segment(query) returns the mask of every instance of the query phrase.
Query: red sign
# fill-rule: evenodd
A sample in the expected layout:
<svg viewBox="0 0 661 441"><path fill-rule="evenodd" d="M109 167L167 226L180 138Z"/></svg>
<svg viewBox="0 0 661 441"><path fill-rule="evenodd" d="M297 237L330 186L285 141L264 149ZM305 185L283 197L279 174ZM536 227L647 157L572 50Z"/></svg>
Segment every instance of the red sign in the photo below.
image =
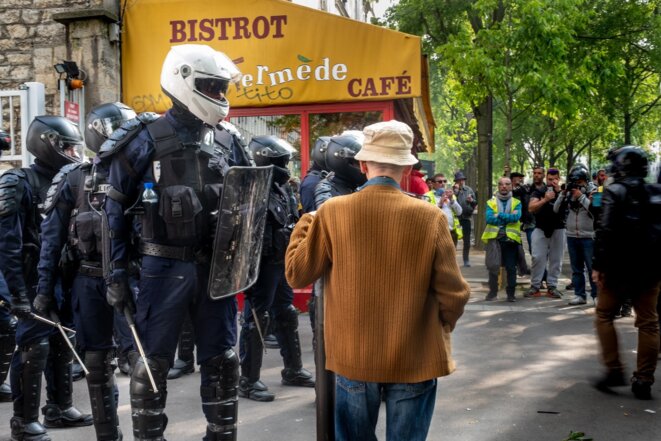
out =
<svg viewBox="0 0 661 441"><path fill-rule="evenodd" d="M64 116L68 119L74 122L78 123L80 120L80 104L65 100L64 112L65 112Z"/></svg>

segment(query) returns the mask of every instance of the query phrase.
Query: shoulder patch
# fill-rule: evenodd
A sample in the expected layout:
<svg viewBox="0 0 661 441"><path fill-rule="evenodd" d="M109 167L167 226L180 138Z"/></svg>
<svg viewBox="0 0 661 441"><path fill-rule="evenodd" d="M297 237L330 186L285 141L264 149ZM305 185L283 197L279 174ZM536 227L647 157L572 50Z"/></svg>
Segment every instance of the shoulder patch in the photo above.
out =
<svg viewBox="0 0 661 441"><path fill-rule="evenodd" d="M44 213L49 213L56 205L62 188L66 180L67 175L79 168L82 168L83 164L77 163L68 164L61 168L59 172L55 175L47 192L43 207Z"/></svg>
<svg viewBox="0 0 661 441"><path fill-rule="evenodd" d="M0 178L0 216L6 216L10 214L15 213L19 204L19 200L22 195L22 191L19 191L19 184L21 180L25 178L23 170L18 169L5 172Z"/></svg>

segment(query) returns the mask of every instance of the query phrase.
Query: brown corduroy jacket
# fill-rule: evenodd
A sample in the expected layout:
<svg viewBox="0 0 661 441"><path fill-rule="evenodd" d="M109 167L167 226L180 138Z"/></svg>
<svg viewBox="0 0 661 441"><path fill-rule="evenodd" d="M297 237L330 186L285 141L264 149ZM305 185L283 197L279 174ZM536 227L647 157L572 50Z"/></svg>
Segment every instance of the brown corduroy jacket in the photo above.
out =
<svg viewBox="0 0 661 441"><path fill-rule="evenodd" d="M450 374L455 369L451 353L450 333L461 315L469 296L469 288L462 276L455 259L455 251L446 218L437 207L410 197L393 187L385 185L371 185L354 194L330 199L313 215L305 214L294 229L286 256L286 274L289 284L296 288L305 287L320 277L324 277L326 368L350 379L371 382L414 383Z"/></svg>

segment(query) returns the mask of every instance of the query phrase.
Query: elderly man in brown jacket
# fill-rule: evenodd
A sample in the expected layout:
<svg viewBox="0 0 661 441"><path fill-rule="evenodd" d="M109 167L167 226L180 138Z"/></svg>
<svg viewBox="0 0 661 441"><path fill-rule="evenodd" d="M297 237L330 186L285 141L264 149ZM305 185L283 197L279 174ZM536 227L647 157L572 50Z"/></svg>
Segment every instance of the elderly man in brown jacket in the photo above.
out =
<svg viewBox="0 0 661 441"><path fill-rule="evenodd" d="M376 440L375 430L382 393L385 397L387 413L387 440L426 440L434 406L437 378L451 373L455 367L451 355L450 335L469 297L469 288L456 264L454 247L446 218L438 208L401 192L398 184L417 160L410 152L413 136L410 127L398 121L388 121L366 126L364 146L355 158L369 181L355 194L330 199L315 213L303 215L293 232L286 257L286 277L292 287L305 287L322 276L324 280L326 368L336 373L335 435L337 441L360 440Z"/></svg>

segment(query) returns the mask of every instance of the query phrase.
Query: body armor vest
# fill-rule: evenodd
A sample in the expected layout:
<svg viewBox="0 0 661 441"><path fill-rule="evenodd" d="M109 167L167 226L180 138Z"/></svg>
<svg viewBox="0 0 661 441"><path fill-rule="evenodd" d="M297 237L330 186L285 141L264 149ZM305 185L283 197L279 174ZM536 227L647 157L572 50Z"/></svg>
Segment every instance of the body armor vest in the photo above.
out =
<svg viewBox="0 0 661 441"><path fill-rule="evenodd" d="M105 169L100 169L88 163L79 167L66 177L72 192L76 199L75 206L71 214L68 233L68 241L69 249L74 251L76 260L80 259L85 261L100 262L102 250L102 209L109 187L107 183L108 174Z"/></svg>
<svg viewBox="0 0 661 441"><path fill-rule="evenodd" d="M268 208L269 211L266 222L262 254L269 257L271 262L283 262L284 258L291 234L295 224L298 219L298 213L296 210L297 203L295 197L287 184L283 185L273 184L269 197Z"/></svg>
<svg viewBox="0 0 661 441"><path fill-rule="evenodd" d="M202 128L200 142L182 143L170 123L164 117L146 126L154 140L154 152L152 160L154 182L154 189L158 197L158 203L143 204L145 210L142 219L142 238L143 242L167 245L198 248L210 236L209 213L217 209L222 186L222 171L210 167L209 160L214 157L213 130Z"/></svg>

